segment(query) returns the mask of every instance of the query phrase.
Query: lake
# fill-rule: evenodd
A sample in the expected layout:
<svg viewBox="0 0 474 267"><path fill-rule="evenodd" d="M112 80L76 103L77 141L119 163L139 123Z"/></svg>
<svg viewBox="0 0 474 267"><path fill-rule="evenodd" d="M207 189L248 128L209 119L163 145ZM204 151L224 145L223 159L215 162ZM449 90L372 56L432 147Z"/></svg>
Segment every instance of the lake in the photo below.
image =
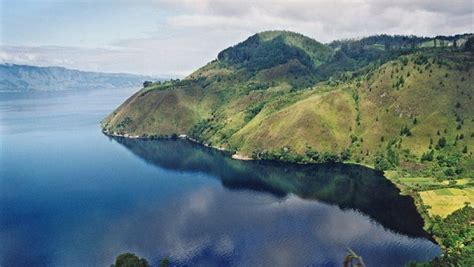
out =
<svg viewBox="0 0 474 267"><path fill-rule="evenodd" d="M426 261L440 254L440 249L422 229L423 222L410 197L399 195L399 190L378 172L361 166L340 164L300 165L269 162L246 162L234 160L225 154L184 140L144 140L107 137L101 133L99 122L133 92L133 88L101 91L24 93L0 94L0 266L110 266L121 252L133 252L157 266L162 258L169 257L174 266L340 266L349 247L362 257L367 266L402 266L410 261Z"/></svg>

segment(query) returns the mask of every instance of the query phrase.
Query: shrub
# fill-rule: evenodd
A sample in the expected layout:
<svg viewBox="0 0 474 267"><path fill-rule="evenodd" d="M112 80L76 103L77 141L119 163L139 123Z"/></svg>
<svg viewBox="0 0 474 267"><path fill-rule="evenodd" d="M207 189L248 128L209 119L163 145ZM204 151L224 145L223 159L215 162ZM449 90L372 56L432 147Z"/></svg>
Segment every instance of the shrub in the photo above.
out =
<svg viewBox="0 0 474 267"><path fill-rule="evenodd" d="M454 171L457 175L459 175L463 173L464 171L465 170L461 167L456 167Z"/></svg>
<svg viewBox="0 0 474 267"><path fill-rule="evenodd" d="M351 136L351 143L355 143L358 139L358 137L356 136Z"/></svg>
<svg viewBox="0 0 474 267"><path fill-rule="evenodd" d="M421 158L421 162L428 161L432 161L434 158L434 151L432 150L427 152L426 152L422 154Z"/></svg>
<svg viewBox="0 0 474 267"><path fill-rule="evenodd" d="M388 170L390 167L390 165L383 154L381 153L379 153L375 156L374 161L374 165L375 169L383 171Z"/></svg>
<svg viewBox="0 0 474 267"><path fill-rule="evenodd" d="M446 141L445 137L442 137L438 139L438 144L436 145L440 148L444 148L446 145Z"/></svg>
<svg viewBox="0 0 474 267"><path fill-rule="evenodd" d="M406 125L402 127L400 131L400 135L402 136L404 135L408 137L412 135L412 134L408 127Z"/></svg>
<svg viewBox="0 0 474 267"><path fill-rule="evenodd" d="M340 159L338 155L332 152L323 152L321 155L321 162L325 163L329 163L338 162L340 161Z"/></svg>
<svg viewBox="0 0 474 267"><path fill-rule="evenodd" d="M124 129L125 128L133 122L133 120L129 117L127 116L116 125L116 129L118 132L122 132Z"/></svg>
<svg viewBox="0 0 474 267"><path fill-rule="evenodd" d="M342 151L340 156L341 160L345 161L350 159L352 154L351 155L351 151L350 150L346 148L347 149L345 149Z"/></svg>
<svg viewBox="0 0 474 267"><path fill-rule="evenodd" d="M394 149L392 146L389 146L387 150L387 161L389 164L391 168L396 168L398 165L399 167L399 158L398 154Z"/></svg>
<svg viewBox="0 0 474 267"><path fill-rule="evenodd" d="M264 102L260 102L260 103L254 106L249 108L245 111L245 115L244 120L245 122L249 122L251 120L262 110L265 105L265 103Z"/></svg>
<svg viewBox="0 0 474 267"><path fill-rule="evenodd" d="M429 264L432 264L429 266L472 266L472 251L473 247L472 240L472 224L470 224L474 218L474 208L469 206L466 203L466 206L456 211L449 215L444 219L438 216L433 219L429 231L435 235L443 238L440 239L442 247L445 247L445 254L441 258L437 258Z"/></svg>
<svg viewBox="0 0 474 267"><path fill-rule="evenodd" d="M305 153L308 158L316 162L319 162L320 158L320 156L319 152L314 149L310 147L308 149L307 147L306 153Z"/></svg>
<svg viewBox="0 0 474 267"><path fill-rule="evenodd" d="M144 81L143 84L144 89L145 88L151 86L153 83L150 81Z"/></svg>
<svg viewBox="0 0 474 267"><path fill-rule="evenodd" d="M449 168L445 170L444 173L446 176L455 176L455 173L453 169Z"/></svg>
<svg viewBox="0 0 474 267"><path fill-rule="evenodd" d="M142 258L140 258L134 254L132 253L124 253L116 257L116 259L115 264L112 264L111 267L148 267L150 266L146 260Z"/></svg>
<svg viewBox="0 0 474 267"><path fill-rule="evenodd" d="M158 266L162 267L166 267L170 266L170 262L169 258L164 258L166 259L162 259L160 262L160 265Z"/></svg>

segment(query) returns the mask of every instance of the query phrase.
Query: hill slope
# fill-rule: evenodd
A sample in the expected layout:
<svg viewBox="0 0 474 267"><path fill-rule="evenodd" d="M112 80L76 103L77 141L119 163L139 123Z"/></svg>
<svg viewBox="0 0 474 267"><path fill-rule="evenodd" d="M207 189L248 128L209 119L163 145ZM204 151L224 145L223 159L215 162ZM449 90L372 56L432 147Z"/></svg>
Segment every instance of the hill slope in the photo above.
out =
<svg viewBox="0 0 474 267"><path fill-rule="evenodd" d="M237 152L244 155L256 158L311 162L324 160L313 154L326 154L324 161L336 159L342 153L350 153L353 161L374 165L376 156L386 157L387 150L394 150L398 159L387 164L391 165L414 161L419 165L421 156L433 149L440 138L444 137L449 144L440 149L467 156L474 146L473 127L473 70L474 58L471 52L448 49L415 49L384 54L356 65L366 65L351 72L332 71L330 80L325 79L322 70L338 61L337 51L299 34L272 31L256 34L245 41L219 53L218 59L201 68L183 80L170 81L145 88L135 94L104 120L105 132L143 136L165 136L175 134L186 134L203 143ZM471 160L463 160L465 167L471 168ZM461 153L467 146L468 153Z"/></svg>
<svg viewBox="0 0 474 267"><path fill-rule="evenodd" d="M430 38L391 36L375 36L357 40L340 41L325 45L296 33L272 31L257 34L238 44L219 53L218 59L199 69L184 79L151 84L133 95L102 122L103 131L107 134L140 137L170 137L183 134L198 142L234 153L236 157L309 163L334 162L355 162L386 171L386 176L414 199L425 221L425 228L434 235L446 254L432 264L459 266L472 265L472 232L469 223L474 216L473 209L469 207L459 209L474 191L474 99L474 39L471 34ZM446 223L454 227L443 227Z"/></svg>
<svg viewBox="0 0 474 267"><path fill-rule="evenodd" d="M150 77L136 75L89 72L68 69L60 67L40 67L24 65L6 64L0 64L0 92L11 91L26 91L39 90L43 91L50 90L64 90L87 89L98 89L133 86L136 87L140 86L144 81Z"/></svg>

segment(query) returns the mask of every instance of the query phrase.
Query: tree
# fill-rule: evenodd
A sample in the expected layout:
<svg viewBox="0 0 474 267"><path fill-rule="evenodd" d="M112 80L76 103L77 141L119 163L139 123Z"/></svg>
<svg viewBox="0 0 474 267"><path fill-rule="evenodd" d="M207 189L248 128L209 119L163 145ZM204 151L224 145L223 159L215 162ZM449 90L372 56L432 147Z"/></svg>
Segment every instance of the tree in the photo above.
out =
<svg viewBox="0 0 474 267"><path fill-rule="evenodd" d="M432 161L434 157L434 152L432 149L431 151L423 153L421 157L421 162L428 161Z"/></svg>
<svg viewBox="0 0 474 267"><path fill-rule="evenodd" d="M390 168L390 164L389 163L386 159L384 155L382 153L378 153L375 157L374 161L374 165L375 169L383 171L387 170Z"/></svg>
<svg viewBox="0 0 474 267"><path fill-rule="evenodd" d="M454 176L455 174L454 170L450 168L449 168L445 170L444 173L446 176Z"/></svg>
<svg viewBox="0 0 474 267"><path fill-rule="evenodd" d="M442 237L440 241L444 251L444 255L440 258L435 258L430 264L430 266L473 266L473 261L472 252L473 248L472 237L472 222L474 218L474 208L469 206L467 202L466 206L453 212L444 219L438 216L434 217L430 226L429 225L429 230L434 236Z"/></svg>
<svg viewBox="0 0 474 267"><path fill-rule="evenodd" d="M166 267L170 266L170 262L169 258L164 258L166 259L162 259L160 262L160 267Z"/></svg>
<svg viewBox="0 0 474 267"><path fill-rule="evenodd" d="M346 161L350 159L351 157L351 152L350 150L346 148L347 149L345 149L342 151L340 156L341 160Z"/></svg>
<svg viewBox="0 0 474 267"><path fill-rule="evenodd" d="M115 264L112 264L111 267L148 267L150 266L148 262L144 259L139 257L132 253L124 253L116 257L116 259Z"/></svg>
<svg viewBox="0 0 474 267"><path fill-rule="evenodd" d="M321 161L327 163L331 163L338 162L340 161L340 157L338 155L331 152L326 151L321 154Z"/></svg>
<svg viewBox="0 0 474 267"><path fill-rule="evenodd" d="M144 89L145 88L150 86L154 83L153 82L149 81L144 81L143 84Z"/></svg>
<svg viewBox="0 0 474 267"><path fill-rule="evenodd" d="M462 151L463 153L467 153L468 151L467 146L464 146L463 150Z"/></svg>
<svg viewBox="0 0 474 267"><path fill-rule="evenodd" d="M406 126L408 125L406 125L402 127L400 133L400 135L411 136L412 134L408 127Z"/></svg>
<svg viewBox="0 0 474 267"><path fill-rule="evenodd" d="M442 137L438 139L438 144L436 145L440 148L444 148L446 145L446 141L445 137Z"/></svg>
<svg viewBox="0 0 474 267"><path fill-rule="evenodd" d="M470 37L465 43L464 48L465 51L474 51L474 37Z"/></svg>
<svg viewBox="0 0 474 267"><path fill-rule="evenodd" d="M387 160L391 167L394 168L398 167L399 165L399 158L398 153L394 150L392 146L390 146L387 151Z"/></svg>

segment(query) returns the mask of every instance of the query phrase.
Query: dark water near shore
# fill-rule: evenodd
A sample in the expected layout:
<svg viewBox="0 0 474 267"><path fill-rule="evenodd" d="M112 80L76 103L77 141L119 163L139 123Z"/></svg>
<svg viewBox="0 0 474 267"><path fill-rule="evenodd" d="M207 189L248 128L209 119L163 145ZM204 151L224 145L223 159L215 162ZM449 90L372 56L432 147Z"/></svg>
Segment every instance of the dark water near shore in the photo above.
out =
<svg viewBox="0 0 474 267"><path fill-rule="evenodd" d="M307 166L266 162L248 162L236 161L219 152L182 140L142 140L106 137L100 131L98 122L131 94L133 90L107 90L101 91L39 93L35 94L0 94L0 266L109 266L120 252L132 251L147 259L155 266L162 257L169 257L175 265L239 266L340 266L347 248L351 248L363 257L367 266L402 266L410 260L429 260L439 253L439 248L428 239L422 228L422 222L410 198L398 195L398 190L378 172L360 166L337 164Z"/></svg>

